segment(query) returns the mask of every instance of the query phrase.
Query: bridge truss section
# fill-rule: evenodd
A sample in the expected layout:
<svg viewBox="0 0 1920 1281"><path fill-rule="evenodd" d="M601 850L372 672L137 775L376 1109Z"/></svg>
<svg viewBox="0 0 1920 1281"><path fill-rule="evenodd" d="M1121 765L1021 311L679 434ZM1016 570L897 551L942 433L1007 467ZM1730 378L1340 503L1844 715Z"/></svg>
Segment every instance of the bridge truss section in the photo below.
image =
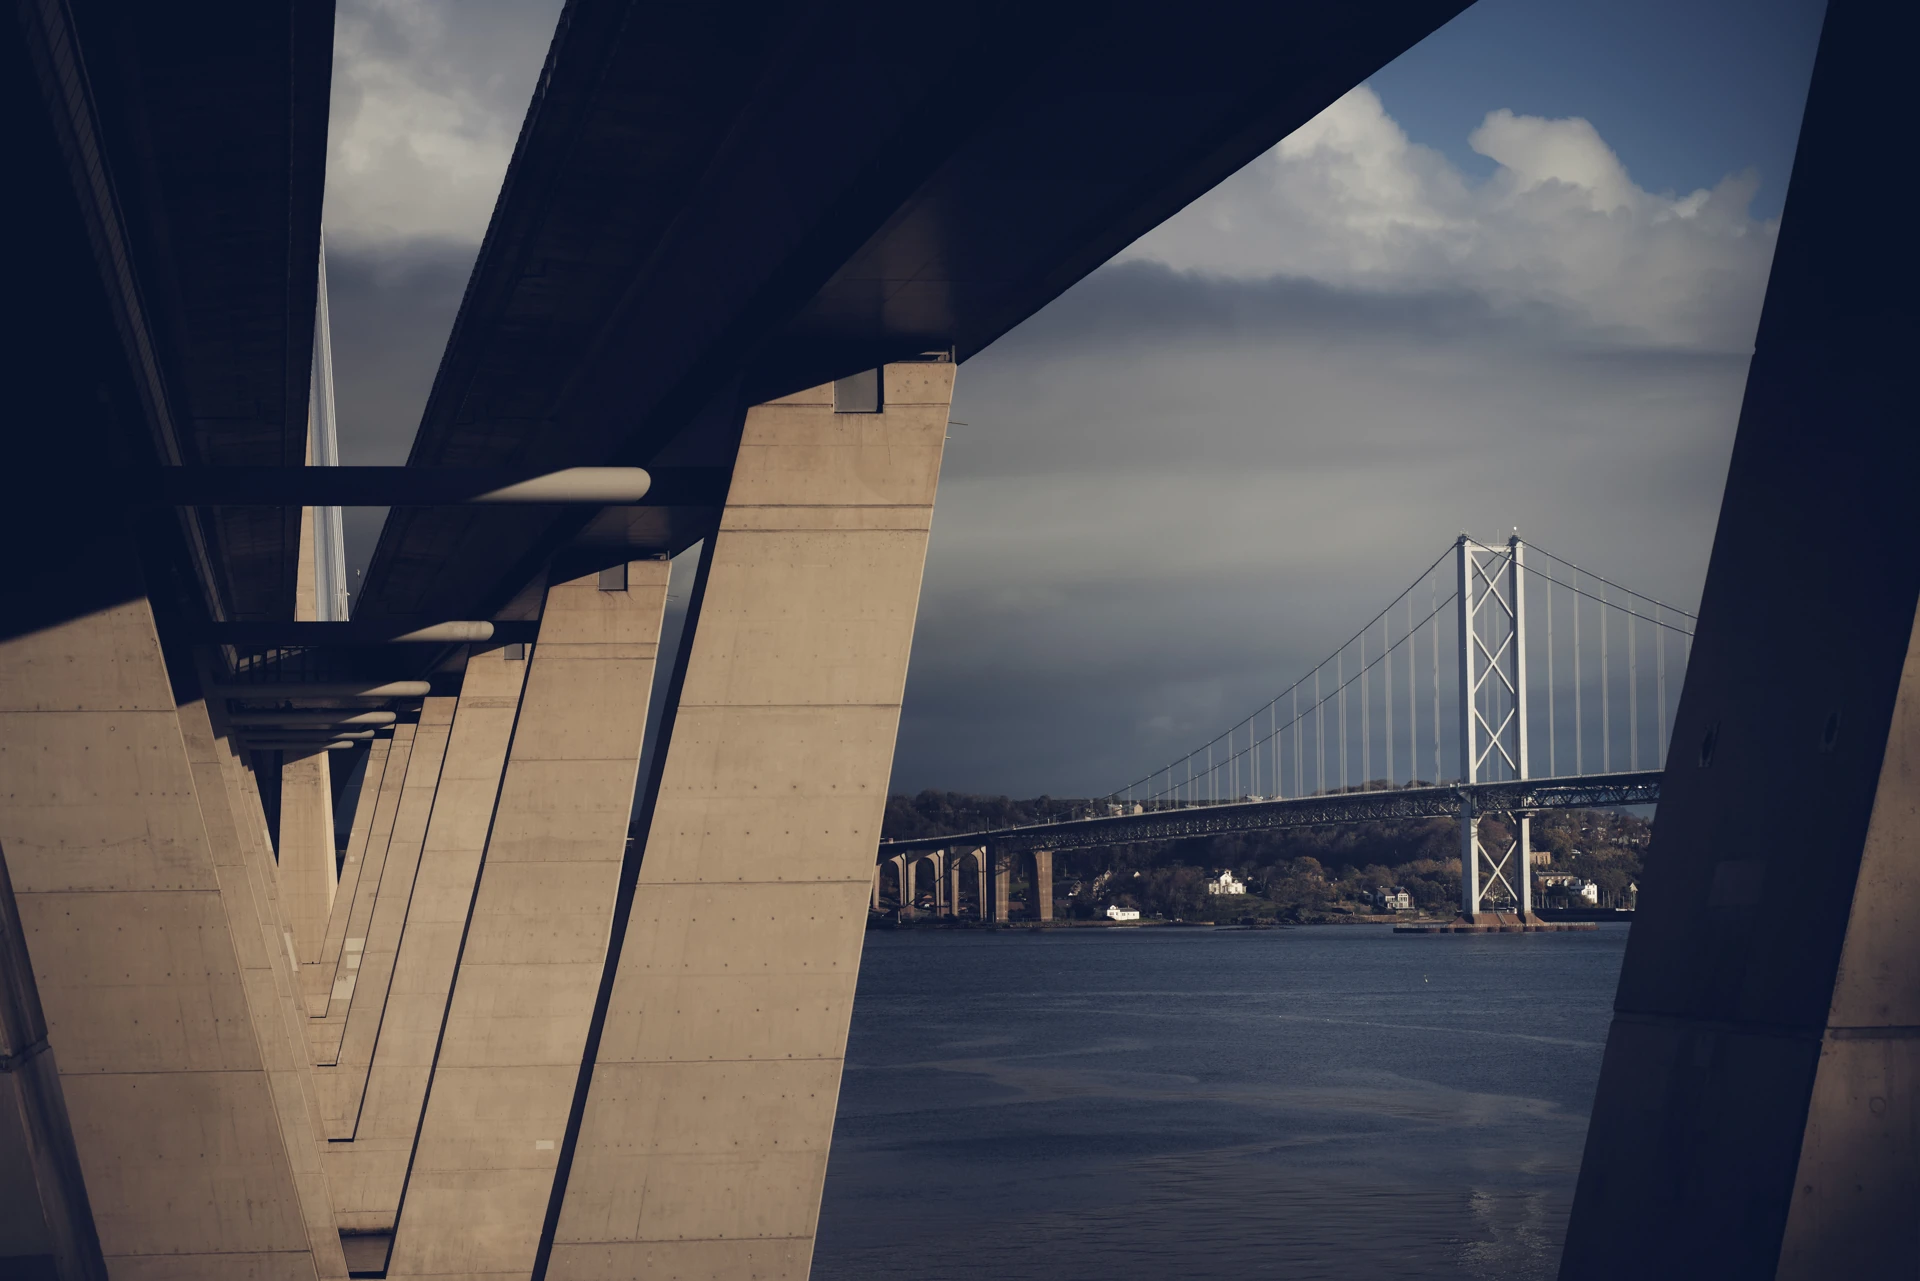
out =
<svg viewBox="0 0 1920 1281"><path fill-rule="evenodd" d="M1173 808L1066 822L880 843L879 862L906 853L962 846L991 846L1000 853L1044 849L1057 852L1235 833L1371 821L1453 817L1470 805L1476 813L1529 813L1549 809L1604 808L1658 803L1662 773L1658 770L1550 780L1515 780L1469 785L1367 790L1244 804Z"/></svg>

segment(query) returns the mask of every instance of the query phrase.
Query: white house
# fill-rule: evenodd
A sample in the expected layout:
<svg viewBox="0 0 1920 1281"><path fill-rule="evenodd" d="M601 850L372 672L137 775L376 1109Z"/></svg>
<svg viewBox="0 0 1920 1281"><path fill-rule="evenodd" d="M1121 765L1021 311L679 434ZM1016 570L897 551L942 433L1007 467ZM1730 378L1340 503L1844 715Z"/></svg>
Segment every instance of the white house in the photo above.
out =
<svg viewBox="0 0 1920 1281"><path fill-rule="evenodd" d="M1394 887L1381 890L1376 894L1376 903L1381 909L1389 911L1411 911L1415 906L1410 894L1404 888Z"/></svg>
<svg viewBox="0 0 1920 1281"><path fill-rule="evenodd" d="M1231 870L1223 869L1218 878L1207 882L1208 893L1216 896L1235 895L1243 895L1247 892L1245 884L1237 880Z"/></svg>
<svg viewBox="0 0 1920 1281"><path fill-rule="evenodd" d="M1140 910L1120 907L1116 905L1108 908L1106 914L1109 919L1116 921L1136 921L1140 919Z"/></svg>
<svg viewBox="0 0 1920 1281"><path fill-rule="evenodd" d="M1574 876L1559 875L1540 878L1544 890L1557 890L1571 897L1576 897L1589 905L1597 905L1599 898L1599 886L1595 882Z"/></svg>

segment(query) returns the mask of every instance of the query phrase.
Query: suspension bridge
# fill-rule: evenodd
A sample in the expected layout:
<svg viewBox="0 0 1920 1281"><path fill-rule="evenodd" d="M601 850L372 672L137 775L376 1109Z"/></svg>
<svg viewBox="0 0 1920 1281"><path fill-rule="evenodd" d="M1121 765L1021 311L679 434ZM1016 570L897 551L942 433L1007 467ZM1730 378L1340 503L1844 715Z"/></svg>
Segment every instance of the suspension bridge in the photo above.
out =
<svg viewBox="0 0 1920 1281"><path fill-rule="evenodd" d="M903 904L911 904L915 865L933 860L938 899L957 904L963 864L973 861L983 920L1005 920L1012 862L1023 859L1032 867L1036 916L1051 919L1051 857L1059 851L1294 827L1425 817L1456 817L1461 831L1461 928L1506 928L1533 923L1531 816L1541 810L1657 803L1672 717L1693 634L1695 615L1521 540L1517 532L1502 544L1482 543L1462 534L1360 629L1278 694L1197 747L1091 803L1082 817L1042 824L879 843L878 862L895 864ZM1499 839L1482 819L1501 819Z"/></svg>

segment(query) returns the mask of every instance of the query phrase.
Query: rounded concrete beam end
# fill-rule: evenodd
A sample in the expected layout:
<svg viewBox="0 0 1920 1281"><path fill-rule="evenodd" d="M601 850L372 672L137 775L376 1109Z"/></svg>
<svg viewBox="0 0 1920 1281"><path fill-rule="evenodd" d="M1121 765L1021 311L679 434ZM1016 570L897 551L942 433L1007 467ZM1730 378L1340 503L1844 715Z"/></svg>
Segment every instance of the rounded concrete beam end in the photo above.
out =
<svg viewBox="0 0 1920 1281"><path fill-rule="evenodd" d="M483 643L493 638L494 626L490 621L459 621L436 624L414 630L391 638L392 643Z"/></svg>
<svg viewBox="0 0 1920 1281"><path fill-rule="evenodd" d="M574 467L522 481L478 495L472 501L482 503L618 504L639 503L651 487L651 477L645 469L634 467Z"/></svg>

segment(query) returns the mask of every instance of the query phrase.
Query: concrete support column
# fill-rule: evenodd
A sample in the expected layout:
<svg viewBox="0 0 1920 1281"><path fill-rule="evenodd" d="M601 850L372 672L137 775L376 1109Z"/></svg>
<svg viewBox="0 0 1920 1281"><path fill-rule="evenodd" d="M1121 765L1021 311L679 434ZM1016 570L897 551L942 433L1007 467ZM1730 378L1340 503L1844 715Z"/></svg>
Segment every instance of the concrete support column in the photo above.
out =
<svg viewBox="0 0 1920 1281"><path fill-rule="evenodd" d="M1031 908L1034 919L1050 923L1053 919L1053 850L1035 850L1032 856L1033 875Z"/></svg>
<svg viewBox="0 0 1920 1281"><path fill-rule="evenodd" d="M289 750L283 754L278 840L278 873L281 897L301 965L319 963L337 883L336 852L330 770L327 751L298 752Z"/></svg>
<svg viewBox="0 0 1920 1281"><path fill-rule="evenodd" d="M268 1075L250 1016L248 996L158 637L127 540L115 536L75 550L69 575L96 593L122 588L117 602L0 642L0 835L102 1250L115 1274L215 1278L316 1276L315 1262ZM27 573L0 588L0 618L40 617L71 583Z"/></svg>
<svg viewBox="0 0 1920 1281"><path fill-rule="evenodd" d="M647 1276L806 1276L809 1263L862 944L869 869L881 824L951 394L951 364L889 365L883 374L883 413L836 413L830 387L750 410L648 813L645 847L623 933L581 1118L569 1129L570 1167L551 1240L549 1281Z"/></svg>
<svg viewBox="0 0 1920 1281"><path fill-rule="evenodd" d="M381 1035L392 976L411 905L414 883L450 735L457 698L437 695L426 698L414 734L385 859L374 896L358 967L348 967L357 935L348 935L334 1005L344 999L347 1008L334 1067L316 1075L328 1140L352 1140L358 1123L377 1041ZM351 1204L352 1195L329 1165L329 1173L340 1204Z"/></svg>
<svg viewBox="0 0 1920 1281"><path fill-rule="evenodd" d="M991 920L1001 923L1011 920L1011 898L1013 887L1013 857L988 846L986 857L991 869L988 879L992 897Z"/></svg>
<svg viewBox="0 0 1920 1281"><path fill-rule="evenodd" d="M246 993L250 1023L265 1067L316 1268L321 1278L347 1276L321 1160L319 1109L307 1049L299 969L287 941L292 930L281 914L283 900L269 891L275 870L268 850L251 847L242 828L251 817L251 796L233 788L224 766L227 746L218 739L205 701L196 698L178 705L178 717L197 792L219 888Z"/></svg>
<svg viewBox="0 0 1920 1281"><path fill-rule="evenodd" d="M1515 853L1520 916L1523 923L1531 923L1536 920L1533 910L1532 883L1531 816L1527 814L1516 815L1516 844Z"/></svg>
<svg viewBox="0 0 1920 1281"><path fill-rule="evenodd" d="M870 910L877 913L881 908L881 871L883 864L876 863L873 870L872 887Z"/></svg>
<svg viewBox="0 0 1920 1281"><path fill-rule="evenodd" d="M0 850L0 1187L8 1191L0 1200L0 1275L45 1276L105 1281L107 1275L52 1051L46 1043L46 1026L4 859Z"/></svg>
<svg viewBox="0 0 1920 1281"><path fill-rule="evenodd" d="M936 851L928 857L931 871L932 887L934 898L934 914L936 918L946 915L949 910L946 893L946 878L944 874L944 866L947 856L944 851Z"/></svg>
<svg viewBox="0 0 1920 1281"><path fill-rule="evenodd" d="M915 913L915 885L918 856L904 855L898 859L900 898L899 914L902 919L911 919Z"/></svg>
<svg viewBox="0 0 1920 1281"><path fill-rule="evenodd" d="M448 1009L448 999L529 666L518 646L476 647L467 658L419 859L415 870L362 1103L349 1141L329 1144L328 1167L341 1228L374 1234L394 1229L407 1165L420 1124L436 1047Z"/></svg>
<svg viewBox="0 0 1920 1281"><path fill-rule="evenodd" d="M632 805L668 580L668 561L634 561L618 590L601 590L597 573L549 587L478 882L464 913L465 935L400 1207L388 1275L396 1277L491 1274L526 1277L534 1265L600 988Z"/></svg>
<svg viewBox="0 0 1920 1281"><path fill-rule="evenodd" d="M992 920L989 860L987 847L975 847L971 854L974 863L977 882L977 919L984 923Z"/></svg>
<svg viewBox="0 0 1920 1281"><path fill-rule="evenodd" d="M1663 784L1659 814L1620 980L1560 1274L1564 1281L1711 1277L1773 1280L1913 1276L1920 1172L1920 880L1920 560L1914 540L1914 480L1920 469L1912 364L1920 323L1904 300L1920 290L1920 259L1899 228L1863 228L1848 184L1873 157L1902 144L1914 115L1907 65L1917 26L1912 10L1854 0L1831 0L1825 19Z"/></svg>
<svg viewBox="0 0 1920 1281"><path fill-rule="evenodd" d="M961 865L965 858L951 849L945 852L946 874L946 911L957 919L959 915L961 902Z"/></svg>
<svg viewBox="0 0 1920 1281"><path fill-rule="evenodd" d="M416 722L404 721L395 726L373 805L366 841L350 892L344 886L336 898L337 909L328 929L339 923L341 940L328 969L322 968L327 980L323 1017L312 1022L308 1033L313 1062L318 1066L337 1066L343 1034L366 951L369 928L390 849L418 726ZM323 955L323 968L330 964Z"/></svg>
<svg viewBox="0 0 1920 1281"><path fill-rule="evenodd" d="M301 967L302 991L306 1011L315 1019L325 1018L330 1002L330 991L337 974L360 877L364 868L385 769L391 754L392 740L385 737L372 741L359 789L319 962Z"/></svg>

